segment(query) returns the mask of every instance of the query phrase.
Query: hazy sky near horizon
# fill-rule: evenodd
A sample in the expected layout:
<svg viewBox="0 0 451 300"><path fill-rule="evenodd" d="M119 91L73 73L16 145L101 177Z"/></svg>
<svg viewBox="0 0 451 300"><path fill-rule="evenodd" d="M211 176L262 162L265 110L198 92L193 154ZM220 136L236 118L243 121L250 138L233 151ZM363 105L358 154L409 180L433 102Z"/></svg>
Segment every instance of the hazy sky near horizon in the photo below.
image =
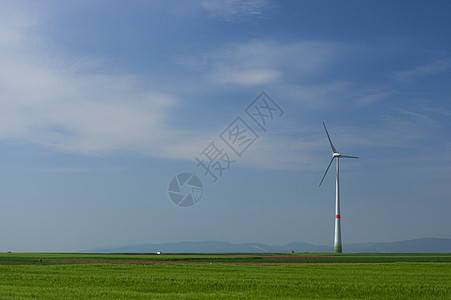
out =
<svg viewBox="0 0 451 300"><path fill-rule="evenodd" d="M269 0L117 1L50 1L0 1L0 247L0 251L77 251L101 246L208 240L278 244L296 241L332 246L334 232L335 168L331 169L322 186L318 186L332 154L321 122L326 123L335 146L342 154L360 156L359 160L340 160L342 235L344 252L348 243L391 241L428 237L451 238L451 184L451 1L273 1ZM170 202L167 191L170 180L176 175L187 171L198 176L204 188L201 200L191 208L181 208ZM221 141L220 135L239 116L259 137L239 157ZM215 183L195 161L212 141L234 160ZM268 121L264 130L246 114L245 109L263 91L284 111Z"/></svg>

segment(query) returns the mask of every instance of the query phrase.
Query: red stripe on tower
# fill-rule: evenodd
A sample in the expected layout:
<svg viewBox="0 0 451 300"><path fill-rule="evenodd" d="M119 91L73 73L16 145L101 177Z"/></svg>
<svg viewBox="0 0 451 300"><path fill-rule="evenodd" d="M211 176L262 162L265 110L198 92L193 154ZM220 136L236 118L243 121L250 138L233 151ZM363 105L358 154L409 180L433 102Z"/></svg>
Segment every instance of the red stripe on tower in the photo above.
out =
<svg viewBox="0 0 451 300"><path fill-rule="evenodd" d="M336 219L340 219L340 215L336 215Z"/></svg>

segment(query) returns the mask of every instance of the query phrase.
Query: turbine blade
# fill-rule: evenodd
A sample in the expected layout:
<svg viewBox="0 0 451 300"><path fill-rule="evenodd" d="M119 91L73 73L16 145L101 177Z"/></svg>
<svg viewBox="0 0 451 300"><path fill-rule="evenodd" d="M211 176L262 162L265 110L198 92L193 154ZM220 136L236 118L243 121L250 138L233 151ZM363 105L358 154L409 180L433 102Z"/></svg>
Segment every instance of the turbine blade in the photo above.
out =
<svg viewBox="0 0 451 300"><path fill-rule="evenodd" d="M331 148L333 152L333 153L337 153L338 152L334 146L333 145L327 130L325 123L323 121L323 125L329 141Z"/></svg>
<svg viewBox="0 0 451 300"><path fill-rule="evenodd" d="M332 158L323 176L319 185L320 187L322 183L332 163L335 157L332 157Z"/></svg>
<svg viewBox="0 0 451 300"><path fill-rule="evenodd" d="M360 157L352 156L348 156L342 155L339 157L344 158L353 158L357 159Z"/></svg>

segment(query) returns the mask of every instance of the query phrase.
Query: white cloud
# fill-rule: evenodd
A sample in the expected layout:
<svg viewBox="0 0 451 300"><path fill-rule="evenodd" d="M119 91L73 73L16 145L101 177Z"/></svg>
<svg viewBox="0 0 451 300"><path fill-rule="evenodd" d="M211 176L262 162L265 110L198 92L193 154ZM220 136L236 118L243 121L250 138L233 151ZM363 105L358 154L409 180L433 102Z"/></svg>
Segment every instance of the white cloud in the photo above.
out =
<svg viewBox="0 0 451 300"><path fill-rule="evenodd" d="M283 83L277 86L276 93L280 98L288 99L310 109L321 110L327 110L339 108L343 105L350 105L355 108L374 104L385 100L391 96L392 92L383 86L379 87L368 87L364 85L360 85L350 81L345 81L336 80L328 82L289 84Z"/></svg>
<svg viewBox="0 0 451 300"><path fill-rule="evenodd" d="M419 66L409 70L404 71L400 71L393 74L393 78L403 82L408 82L420 78L432 76L442 73L449 72L451 69L451 60L439 60L426 65Z"/></svg>
<svg viewBox="0 0 451 300"><path fill-rule="evenodd" d="M5 48L9 48L24 43L24 39L30 40L31 36L26 36L25 33L31 34L33 29L38 25L39 21L31 14L24 12L24 10L17 7L17 3L5 1L0 2L0 47Z"/></svg>
<svg viewBox="0 0 451 300"><path fill-rule="evenodd" d="M44 38L36 34L39 30L38 22L23 22L23 20L36 20L35 15L22 12L18 13L8 8L11 13L17 17L5 19L0 18L0 65L0 140L13 142L32 143L64 151L87 154L100 154L115 151L133 151L154 156L177 158L192 158L198 137L185 131L171 128L168 121L172 108L180 101L174 96L143 88L143 79L127 74L108 73L97 69L90 59L72 58L63 53L55 53L57 48ZM9 15L4 9L2 15Z"/></svg>
<svg viewBox="0 0 451 300"><path fill-rule="evenodd" d="M220 83L228 84L227 83L247 86L250 85L258 85L271 83L275 81L280 76L280 72L276 70L270 69L256 69L236 70L232 70L225 66L221 67L218 67L214 74L212 75L211 79Z"/></svg>
<svg viewBox="0 0 451 300"><path fill-rule="evenodd" d="M430 151L432 146L425 141L436 138L434 132L439 124L426 114L413 111L401 110L392 110L393 114L381 115L376 125L360 126L345 126L334 123L328 123L328 129L335 147L344 154L360 156L363 161L378 160L382 157L387 163L397 167L399 163L403 163L404 156L393 150L409 149L409 160L417 159L424 160L424 151ZM297 123L296 127L288 131L285 125L282 132L268 132L249 149L239 162L243 164L271 169L312 171L325 172L322 168L326 166L331 153L327 138L320 123L314 128L309 123L301 124ZM280 122L289 122L284 115ZM449 149L449 145L443 147Z"/></svg>
<svg viewBox="0 0 451 300"><path fill-rule="evenodd" d="M283 80L286 82L308 80L325 72L328 64L332 62L343 54L347 47L343 45L322 41L302 41L290 43L278 43L274 41L267 40L265 41L254 41L222 47L220 50L205 53L199 57L184 57L178 61L191 67L196 66L206 69L206 79L214 83L229 84L234 84L244 86L249 86L261 84L272 84Z"/></svg>
<svg viewBox="0 0 451 300"><path fill-rule="evenodd" d="M451 110L448 109L443 107L436 108L434 107L422 107L422 110L431 112L437 114L442 115L447 117L451 117Z"/></svg>
<svg viewBox="0 0 451 300"><path fill-rule="evenodd" d="M265 0L228 0L224 1L218 0L203 0L202 3L202 7L213 17L221 19L227 21L245 21L257 17L262 17L267 10L273 6L271 1Z"/></svg>
<svg viewBox="0 0 451 300"><path fill-rule="evenodd" d="M218 135L219 131L207 132L198 132L170 127L170 120L175 117L174 108L182 102L177 97L143 87L145 79L127 74L110 73L99 71L98 62L88 59L73 58L63 53L55 53L58 48L36 34L39 30L37 19L21 14L7 22L1 21L0 40L0 139L16 142L34 143L63 151L93 155L121 151L131 151L158 157L192 160L208 143L201 137ZM277 43L273 41L252 41L245 43L225 46L220 50L205 53L199 57L189 57L183 61L191 68L196 67L206 70L206 90L217 84L251 87L261 85L270 86L278 98L320 109L328 106L346 103L366 105L387 97L390 93L384 89L361 87L355 83L346 81L319 81L315 84L302 82L327 71L329 65L351 48L347 46L323 41L303 41L288 43ZM322 136L318 135L301 141L291 136L268 136L255 146L254 154L243 162L251 165L282 169L311 168L316 148ZM393 146L402 145L421 138L423 131L411 132L412 123L387 122L390 124L378 131L369 132L358 143L362 146L372 146L382 141L387 141ZM23 20L34 20L23 24Z"/></svg>

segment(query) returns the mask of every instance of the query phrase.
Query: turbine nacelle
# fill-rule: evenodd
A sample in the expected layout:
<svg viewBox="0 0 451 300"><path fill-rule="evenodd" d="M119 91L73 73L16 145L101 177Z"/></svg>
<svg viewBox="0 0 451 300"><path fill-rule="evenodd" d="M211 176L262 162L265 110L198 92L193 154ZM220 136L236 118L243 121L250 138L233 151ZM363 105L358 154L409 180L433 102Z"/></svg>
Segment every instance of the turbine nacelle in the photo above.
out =
<svg viewBox="0 0 451 300"><path fill-rule="evenodd" d="M341 154L337 152L332 154L333 158L341 158L339 157L344 158L358 158L360 157L353 156L341 155Z"/></svg>

